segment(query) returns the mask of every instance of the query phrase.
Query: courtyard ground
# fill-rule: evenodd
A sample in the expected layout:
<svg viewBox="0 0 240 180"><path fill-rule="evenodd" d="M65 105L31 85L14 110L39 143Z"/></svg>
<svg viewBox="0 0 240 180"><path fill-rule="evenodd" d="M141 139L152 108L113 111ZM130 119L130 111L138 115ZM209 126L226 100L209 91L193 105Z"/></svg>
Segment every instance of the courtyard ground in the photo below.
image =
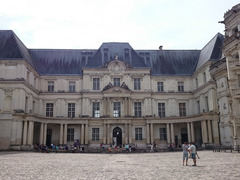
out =
<svg viewBox="0 0 240 180"><path fill-rule="evenodd" d="M140 179L144 180L159 179L216 179L240 179L240 153L234 152L232 153L226 152L199 151L200 159L197 159L197 167L192 166L192 159L189 159L189 166L182 166L182 152L169 152L147 153L118 154L82 153L50 153L28 152L0 152L0 179L3 180L14 179L18 180L23 179L80 179L94 180L121 179Z"/></svg>

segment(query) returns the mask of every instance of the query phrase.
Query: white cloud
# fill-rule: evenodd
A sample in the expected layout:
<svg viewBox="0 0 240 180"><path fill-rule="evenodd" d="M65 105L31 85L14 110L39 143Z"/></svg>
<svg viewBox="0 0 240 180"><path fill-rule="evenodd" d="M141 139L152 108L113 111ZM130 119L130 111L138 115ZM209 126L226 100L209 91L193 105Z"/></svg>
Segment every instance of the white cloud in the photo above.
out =
<svg viewBox="0 0 240 180"><path fill-rule="evenodd" d="M157 49L161 44L166 49L200 49L218 32L223 33L224 26L218 23L219 20L223 20L223 16L226 11L238 3L238 0L196 0L192 1L186 0L123 0L119 1L109 0L71 0L67 1L59 0L44 0L40 1L30 0L9 0L7 1L1 0L0 15L0 29L12 29L28 48L90 48L98 48L102 42L129 42L133 48L140 49Z"/></svg>

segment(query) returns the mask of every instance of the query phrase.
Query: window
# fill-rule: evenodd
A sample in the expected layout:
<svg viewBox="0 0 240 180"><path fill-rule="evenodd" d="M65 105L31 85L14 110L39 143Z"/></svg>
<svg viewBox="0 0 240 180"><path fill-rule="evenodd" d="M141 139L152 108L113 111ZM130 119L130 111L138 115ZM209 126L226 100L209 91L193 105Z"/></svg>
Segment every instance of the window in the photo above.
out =
<svg viewBox="0 0 240 180"><path fill-rule="evenodd" d="M46 106L46 116L49 117L53 117L53 103L47 103Z"/></svg>
<svg viewBox="0 0 240 180"><path fill-rule="evenodd" d="M197 101L197 112L199 115L200 111L200 101Z"/></svg>
<svg viewBox="0 0 240 180"><path fill-rule="evenodd" d="M73 128L69 128L68 130L67 128L67 141L74 141L74 129Z"/></svg>
<svg viewBox="0 0 240 180"><path fill-rule="evenodd" d="M121 109L120 102L114 102L113 115L115 117L120 117L121 115Z"/></svg>
<svg viewBox="0 0 240 180"><path fill-rule="evenodd" d="M178 90L179 92L183 92L184 90L184 82L178 82Z"/></svg>
<svg viewBox="0 0 240 180"><path fill-rule="evenodd" d="M207 79L206 81L206 73L204 71L203 76L204 83L206 83Z"/></svg>
<svg viewBox="0 0 240 180"><path fill-rule="evenodd" d="M158 111L159 117L165 117L165 103L158 103Z"/></svg>
<svg viewBox="0 0 240 180"><path fill-rule="evenodd" d="M134 78L134 90L140 90L141 88L140 78Z"/></svg>
<svg viewBox="0 0 240 180"><path fill-rule="evenodd" d="M120 86L120 78L114 78L114 86Z"/></svg>
<svg viewBox="0 0 240 180"><path fill-rule="evenodd" d="M209 112L208 97L205 97L205 107L206 105L205 109L206 107L206 112Z"/></svg>
<svg viewBox="0 0 240 180"><path fill-rule="evenodd" d="M186 103L179 103L179 115L182 116L186 116Z"/></svg>
<svg viewBox="0 0 240 180"><path fill-rule="evenodd" d="M135 128L135 140L142 140L142 128Z"/></svg>
<svg viewBox="0 0 240 180"><path fill-rule="evenodd" d="M68 117L70 118L74 118L75 116L75 103L68 103Z"/></svg>
<svg viewBox="0 0 240 180"><path fill-rule="evenodd" d="M129 61L130 60L129 49L128 48L124 49L124 51L125 61Z"/></svg>
<svg viewBox="0 0 240 180"><path fill-rule="evenodd" d="M92 128L92 141L99 141L99 128Z"/></svg>
<svg viewBox="0 0 240 180"><path fill-rule="evenodd" d="M238 87L240 87L240 74L238 74Z"/></svg>
<svg viewBox="0 0 240 180"><path fill-rule="evenodd" d="M167 140L167 137L166 128L160 128L160 140Z"/></svg>
<svg viewBox="0 0 240 180"><path fill-rule="evenodd" d="M54 90L54 81L48 81L48 92L53 92Z"/></svg>
<svg viewBox="0 0 240 180"><path fill-rule="evenodd" d="M95 117L99 118L100 116L100 103L98 102L93 102L93 117Z"/></svg>
<svg viewBox="0 0 240 180"><path fill-rule="evenodd" d="M141 117L141 102L134 102L135 118L136 117Z"/></svg>
<svg viewBox="0 0 240 180"><path fill-rule="evenodd" d="M158 93L159 92L163 92L164 90L163 82L157 82Z"/></svg>
<svg viewBox="0 0 240 180"><path fill-rule="evenodd" d="M196 88L198 88L198 78L195 79L196 83Z"/></svg>
<svg viewBox="0 0 240 180"><path fill-rule="evenodd" d="M75 82L69 82L69 92L75 92Z"/></svg>
<svg viewBox="0 0 240 180"><path fill-rule="evenodd" d="M100 79L98 78L93 78L93 90L99 90L100 88Z"/></svg>

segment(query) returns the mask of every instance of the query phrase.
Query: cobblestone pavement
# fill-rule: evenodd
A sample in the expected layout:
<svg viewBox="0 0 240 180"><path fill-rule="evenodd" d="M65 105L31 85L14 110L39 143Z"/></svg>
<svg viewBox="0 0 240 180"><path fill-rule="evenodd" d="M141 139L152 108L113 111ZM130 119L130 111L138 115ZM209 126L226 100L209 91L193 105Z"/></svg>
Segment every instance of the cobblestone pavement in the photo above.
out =
<svg viewBox="0 0 240 180"><path fill-rule="evenodd" d="M193 167L192 159L189 160L189 166L182 166L182 152L143 153L123 154L111 154L63 153L47 153L25 152L0 152L0 179L3 180L14 179L18 180L23 179L80 179L96 180L117 179L141 179L145 180L150 179L216 179L240 179L240 153L203 151L199 151L200 159L197 159L197 166Z"/></svg>

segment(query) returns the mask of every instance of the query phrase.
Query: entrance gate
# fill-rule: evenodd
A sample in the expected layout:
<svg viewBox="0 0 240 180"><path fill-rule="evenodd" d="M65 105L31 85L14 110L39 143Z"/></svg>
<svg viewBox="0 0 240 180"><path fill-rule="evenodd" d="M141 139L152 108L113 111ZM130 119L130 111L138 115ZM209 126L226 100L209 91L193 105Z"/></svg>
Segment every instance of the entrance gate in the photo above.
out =
<svg viewBox="0 0 240 180"><path fill-rule="evenodd" d="M114 140L113 144L117 146L122 146L122 129L118 127L115 127L113 130L113 142Z"/></svg>

